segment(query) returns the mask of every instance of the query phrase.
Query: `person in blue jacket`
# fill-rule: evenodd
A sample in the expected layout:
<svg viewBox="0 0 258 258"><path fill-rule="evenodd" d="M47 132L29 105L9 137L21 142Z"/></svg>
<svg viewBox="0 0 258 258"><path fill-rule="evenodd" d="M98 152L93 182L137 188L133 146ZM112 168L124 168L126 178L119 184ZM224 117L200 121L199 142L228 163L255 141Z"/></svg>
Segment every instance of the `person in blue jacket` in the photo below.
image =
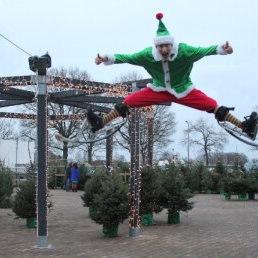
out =
<svg viewBox="0 0 258 258"><path fill-rule="evenodd" d="M73 192L77 192L77 187L80 176L80 174L79 169L77 163L74 163L71 169L71 174L72 190Z"/></svg>

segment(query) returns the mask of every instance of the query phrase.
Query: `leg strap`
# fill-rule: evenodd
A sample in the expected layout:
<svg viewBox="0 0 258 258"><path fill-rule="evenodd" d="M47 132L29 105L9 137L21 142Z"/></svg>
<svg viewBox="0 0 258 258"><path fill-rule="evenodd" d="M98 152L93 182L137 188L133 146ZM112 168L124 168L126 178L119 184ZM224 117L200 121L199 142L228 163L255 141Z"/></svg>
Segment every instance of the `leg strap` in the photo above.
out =
<svg viewBox="0 0 258 258"><path fill-rule="evenodd" d="M124 119L130 112L129 111L129 109L124 103L120 102L115 104L115 108L120 114Z"/></svg>
<svg viewBox="0 0 258 258"><path fill-rule="evenodd" d="M224 121L225 116L226 116L229 111L230 110L234 110L235 108L233 107L229 108L224 106L220 106L215 114L215 118L219 121Z"/></svg>

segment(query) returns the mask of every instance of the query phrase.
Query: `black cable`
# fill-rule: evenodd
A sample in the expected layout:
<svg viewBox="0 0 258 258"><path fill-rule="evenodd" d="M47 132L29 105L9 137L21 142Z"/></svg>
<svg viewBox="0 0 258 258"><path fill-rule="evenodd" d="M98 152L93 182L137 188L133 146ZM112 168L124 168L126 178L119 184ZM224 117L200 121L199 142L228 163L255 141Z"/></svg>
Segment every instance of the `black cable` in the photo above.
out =
<svg viewBox="0 0 258 258"><path fill-rule="evenodd" d="M1 36L6 40L18 48L25 53L30 56L33 56L31 55L23 49L21 48L10 40L4 36L0 33L0 37Z"/></svg>

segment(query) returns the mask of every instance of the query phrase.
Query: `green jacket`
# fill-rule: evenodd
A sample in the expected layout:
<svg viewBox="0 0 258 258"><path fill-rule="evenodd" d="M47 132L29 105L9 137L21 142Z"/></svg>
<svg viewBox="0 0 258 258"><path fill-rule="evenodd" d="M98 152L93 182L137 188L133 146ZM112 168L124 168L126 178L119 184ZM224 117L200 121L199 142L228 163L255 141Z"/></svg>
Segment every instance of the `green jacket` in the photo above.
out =
<svg viewBox="0 0 258 258"><path fill-rule="evenodd" d="M190 77L191 71L195 62L206 56L220 54L227 54L221 46L216 45L204 48L205 47L195 47L182 43L178 44L180 45L173 46L171 55L168 61L162 60L162 56L160 55L155 47L149 47L139 52L132 54L121 54L107 55L109 61L105 62L105 65L126 63L143 67L151 76L154 83L146 85L156 91L162 91L166 90L173 94L179 98L186 96L194 87Z"/></svg>

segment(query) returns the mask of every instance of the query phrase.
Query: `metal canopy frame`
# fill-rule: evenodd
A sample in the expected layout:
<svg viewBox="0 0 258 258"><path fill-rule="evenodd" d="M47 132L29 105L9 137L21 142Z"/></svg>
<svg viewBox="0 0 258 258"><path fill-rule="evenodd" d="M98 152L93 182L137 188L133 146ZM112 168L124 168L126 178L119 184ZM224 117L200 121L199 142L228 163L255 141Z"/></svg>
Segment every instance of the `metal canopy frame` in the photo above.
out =
<svg viewBox="0 0 258 258"><path fill-rule="evenodd" d="M40 73L36 76L20 76L0 78L0 107L30 103L37 101L38 109L37 114L12 113L0 112L0 117L10 118L31 119L36 119L39 115L42 119L38 120L38 153L47 153L46 138L47 137L46 128L47 120L83 119L86 116L83 114L62 116L54 115L47 116L47 102L83 108L91 107L96 111L107 113L112 109L107 107L103 107L95 104L102 103L115 103L123 101L124 97L104 96L100 96L96 94L108 94L117 93L119 89L123 89L129 92L133 91L137 91L146 86L151 80L149 79L132 82L130 86L119 85L112 87L110 85L106 86L102 83L56 77L48 77L45 73L41 66ZM132 206L134 208L131 212L132 220L130 220L129 237L138 237L140 233L139 230L139 208L140 184L139 135L140 137L139 118L140 114L139 109L133 109L132 124L134 128L132 136L131 154L131 184ZM38 155L38 238L38 248L48 248L47 237L47 216L46 184L47 180L46 175L46 159L45 155ZM25 87L30 85L38 85L38 91L36 94L29 90L13 88L11 86ZM47 93L47 86L63 87L68 89L60 92ZM111 163L111 159L112 153L111 148L106 154L108 163ZM148 163L152 166L152 151L149 151ZM107 139L107 146L112 145L112 139ZM153 118L149 125L151 133L153 125ZM164 103L163 105L171 105L171 103ZM153 149L153 146L148 147Z"/></svg>

